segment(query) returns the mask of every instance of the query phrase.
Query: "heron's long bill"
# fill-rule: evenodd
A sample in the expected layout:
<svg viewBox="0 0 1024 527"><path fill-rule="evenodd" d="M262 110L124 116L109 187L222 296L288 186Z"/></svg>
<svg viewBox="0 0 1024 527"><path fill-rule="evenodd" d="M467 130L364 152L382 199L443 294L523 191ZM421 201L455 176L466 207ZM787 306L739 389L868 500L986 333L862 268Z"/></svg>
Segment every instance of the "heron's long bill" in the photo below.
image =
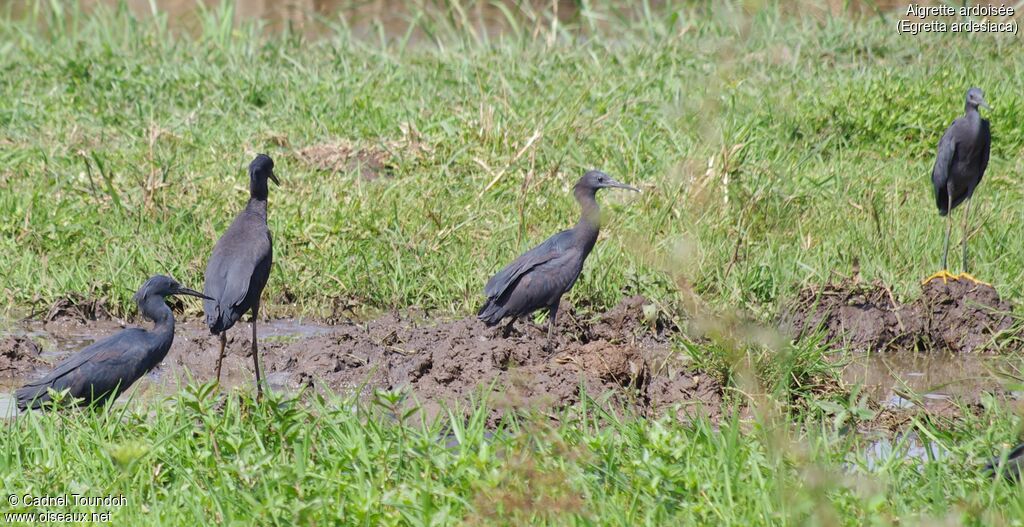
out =
<svg viewBox="0 0 1024 527"><path fill-rule="evenodd" d="M621 183L613 179L609 178L609 179L605 184L606 187L613 188L618 188L632 191L640 193L640 189Z"/></svg>
<svg viewBox="0 0 1024 527"><path fill-rule="evenodd" d="M280 186L280 182L272 170L271 169L269 176L269 177L275 184Z"/></svg>
<svg viewBox="0 0 1024 527"><path fill-rule="evenodd" d="M211 300L217 300L192 289L184 287L179 287L173 294L182 294L197 297L204 299Z"/></svg>

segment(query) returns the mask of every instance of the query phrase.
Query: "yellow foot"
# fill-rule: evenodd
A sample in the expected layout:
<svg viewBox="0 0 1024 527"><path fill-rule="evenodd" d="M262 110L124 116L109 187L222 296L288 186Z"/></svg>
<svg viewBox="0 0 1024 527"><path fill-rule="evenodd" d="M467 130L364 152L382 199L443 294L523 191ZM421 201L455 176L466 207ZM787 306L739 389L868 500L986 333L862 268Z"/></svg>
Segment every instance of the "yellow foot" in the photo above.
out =
<svg viewBox="0 0 1024 527"><path fill-rule="evenodd" d="M942 279L944 284L951 280L955 281L959 279L957 275L952 275L949 271L944 269L939 271L928 277L923 280L920 284L924 285L936 279Z"/></svg>
<svg viewBox="0 0 1024 527"><path fill-rule="evenodd" d="M991 284L980 280L972 276L971 274L965 272L956 276L955 279L959 280L963 279L964 280L968 280L977 284L989 286L991 287Z"/></svg>

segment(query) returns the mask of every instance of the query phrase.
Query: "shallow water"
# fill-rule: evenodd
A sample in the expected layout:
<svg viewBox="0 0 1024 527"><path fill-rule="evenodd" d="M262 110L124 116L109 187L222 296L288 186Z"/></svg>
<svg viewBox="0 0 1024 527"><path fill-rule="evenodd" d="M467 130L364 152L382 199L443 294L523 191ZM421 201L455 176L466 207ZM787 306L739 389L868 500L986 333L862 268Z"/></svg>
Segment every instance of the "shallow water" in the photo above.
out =
<svg viewBox="0 0 1024 527"><path fill-rule="evenodd" d="M915 432L890 438L883 437L869 443L863 451L864 468L870 471L875 471L887 464L894 462L901 462L912 461L922 465L932 461L940 460L947 456L948 452L935 443L922 441ZM853 467L855 463L848 463L849 468Z"/></svg>
<svg viewBox="0 0 1024 527"><path fill-rule="evenodd" d="M984 392L999 392L1005 389L997 373L1008 366L1007 358L999 356L964 354L898 352L856 354L851 357L851 362L844 368L842 376L845 383L862 385L863 392L886 408L901 409L961 401L976 402Z"/></svg>

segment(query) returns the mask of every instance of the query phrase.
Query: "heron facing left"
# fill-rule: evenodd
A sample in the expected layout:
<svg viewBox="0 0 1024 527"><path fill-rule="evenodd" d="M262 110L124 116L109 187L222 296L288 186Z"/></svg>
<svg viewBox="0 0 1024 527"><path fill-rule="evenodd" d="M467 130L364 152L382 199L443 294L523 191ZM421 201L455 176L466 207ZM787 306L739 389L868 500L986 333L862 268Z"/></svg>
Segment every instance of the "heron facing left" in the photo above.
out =
<svg viewBox="0 0 1024 527"><path fill-rule="evenodd" d="M172 311L165 302L165 297L173 295L188 295L207 299L202 293L182 286L172 278L156 274L145 282L134 297L141 314L155 323L153 329L129 328L92 344L62 362L43 378L25 385L16 391L17 406L22 410L41 408L51 400L50 389L59 392L65 390L82 405L101 403L112 397L116 398L140 378L159 364L166 356L173 342L175 321Z"/></svg>

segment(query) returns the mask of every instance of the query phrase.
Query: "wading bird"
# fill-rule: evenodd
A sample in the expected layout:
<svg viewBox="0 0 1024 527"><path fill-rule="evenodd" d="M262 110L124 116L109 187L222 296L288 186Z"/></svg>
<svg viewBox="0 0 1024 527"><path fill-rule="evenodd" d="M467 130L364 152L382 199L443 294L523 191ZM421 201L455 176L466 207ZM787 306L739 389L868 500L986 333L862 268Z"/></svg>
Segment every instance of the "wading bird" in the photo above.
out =
<svg viewBox="0 0 1024 527"><path fill-rule="evenodd" d="M1018 445L1008 453L1005 464L1002 464L1002 474L1005 479L1012 481L1020 481L1024 471L1024 443ZM985 472L991 476L995 476L998 472L1002 460L1000 456L991 460L985 467Z"/></svg>
<svg viewBox="0 0 1024 527"><path fill-rule="evenodd" d="M274 163L270 157L259 153L249 166L250 198L246 206L215 245L206 270L204 292L210 299L203 301L207 324L212 334L220 336L220 346L216 369L217 382L220 383L222 362L225 355L226 333L246 312L251 311L252 339L252 352L258 397L263 396L257 342L257 322L261 294L268 280L272 262L272 238L267 223L268 203L268 179L280 184L273 172Z"/></svg>
<svg viewBox="0 0 1024 527"><path fill-rule="evenodd" d="M478 313L478 318L490 327L498 324L505 318L511 318L505 329L506 336L517 318L524 317L542 308L548 308L548 340L545 347L550 350L554 348L554 334L559 303L563 294L570 290L579 276L585 261L597 239L600 226L600 212L595 193L602 188L619 188L640 192L635 188L618 182L602 172L593 170L587 172L574 186L574 196L582 209L580 218L573 228L559 232L518 258L491 278L485 286L486 301Z"/></svg>
<svg viewBox="0 0 1024 527"><path fill-rule="evenodd" d="M966 94L965 114L955 120L946 130L939 143L932 178L939 215L946 217L946 228L941 270L925 279L926 283L938 277L944 280L965 278L977 282L967 271L967 246L969 231L969 216L971 199L988 165L991 141L989 121L980 117L979 107L989 109L980 88L970 88ZM952 210L966 200L963 224L962 246L963 254L961 275L951 275L948 270L947 261L952 222L950 214Z"/></svg>
<svg viewBox="0 0 1024 527"><path fill-rule="evenodd" d="M103 402L111 397L115 398L125 391L137 380L161 362L167 354L173 341L175 325L173 313L164 301L166 296L182 294L206 298L202 293L184 287L168 276L156 275L145 282L134 297L141 314L155 323L151 332L140 328L129 328L92 344L59 364L42 379L27 384L15 392L19 409L39 408L51 400L48 389L56 391L68 390L68 395L78 398L81 405Z"/></svg>

